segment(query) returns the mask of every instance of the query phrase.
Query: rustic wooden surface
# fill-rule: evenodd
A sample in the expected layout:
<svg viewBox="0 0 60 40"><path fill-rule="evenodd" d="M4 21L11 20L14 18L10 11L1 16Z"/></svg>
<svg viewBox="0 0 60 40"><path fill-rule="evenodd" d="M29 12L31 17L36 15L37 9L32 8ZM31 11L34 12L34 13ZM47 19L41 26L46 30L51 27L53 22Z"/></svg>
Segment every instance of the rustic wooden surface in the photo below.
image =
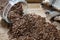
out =
<svg viewBox="0 0 60 40"><path fill-rule="evenodd" d="M26 0L27 2L32 3L39 3L43 1L41 0Z"/></svg>
<svg viewBox="0 0 60 40"><path fill-rule="evenodd" d="M46 17L45 12L45 11L40 4L41 3L29 3L28 5L28 9L29 11L27 12L34 13L43 17Z"/></svg>

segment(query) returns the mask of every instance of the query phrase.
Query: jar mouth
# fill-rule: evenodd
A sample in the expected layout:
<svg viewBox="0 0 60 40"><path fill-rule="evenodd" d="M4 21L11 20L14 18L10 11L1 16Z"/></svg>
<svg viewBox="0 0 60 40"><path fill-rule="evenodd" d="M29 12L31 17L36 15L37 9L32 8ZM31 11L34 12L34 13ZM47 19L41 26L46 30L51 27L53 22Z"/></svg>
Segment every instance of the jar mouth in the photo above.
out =
<svg viewBox="0 0 60 40"><path fill-rule="evenodd" d="M21 2L25 3L25 0L10 0L9 2L12 6L18 3L19 2Z"/></svg>
<svg viewBox="0 0 60 40"><path fill-rule="evenodd" d="M3 18L6 22L11 23L8 19L7 17L10 10L14 5L20 2L22 4L23 12L26 13L27 7L27 2L25 1L21 1L17 2L15 4L9 3L8 3L4 9L2 18Z"/></svg>

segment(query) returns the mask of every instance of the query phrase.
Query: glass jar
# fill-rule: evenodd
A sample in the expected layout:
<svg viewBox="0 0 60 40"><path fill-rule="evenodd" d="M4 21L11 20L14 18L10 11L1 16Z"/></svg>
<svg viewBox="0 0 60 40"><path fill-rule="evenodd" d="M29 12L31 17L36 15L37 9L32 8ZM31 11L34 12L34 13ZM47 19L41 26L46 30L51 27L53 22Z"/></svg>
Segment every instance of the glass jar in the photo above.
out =
<svg viewBox="0 0 60 40"><path fill-rule="evenodd" d="M7 23L11 23L10 22L7 17L8 13L13 6L19 2L20 2L24 13L26 13L27 7L27 2L24 0L9 0L8 4L5 6L2 17Z"/></svg>

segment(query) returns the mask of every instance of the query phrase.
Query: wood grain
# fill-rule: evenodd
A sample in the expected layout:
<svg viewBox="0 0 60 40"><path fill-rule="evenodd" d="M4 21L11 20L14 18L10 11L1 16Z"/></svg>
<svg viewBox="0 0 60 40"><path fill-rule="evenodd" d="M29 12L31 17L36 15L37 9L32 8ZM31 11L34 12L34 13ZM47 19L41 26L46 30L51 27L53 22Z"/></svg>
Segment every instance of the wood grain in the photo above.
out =
<svg viewBox="0 0 60 40"><path fill-rule="evenodd" d="M25 0L29 3L38 3L42 2L42 0Z"/></svg>

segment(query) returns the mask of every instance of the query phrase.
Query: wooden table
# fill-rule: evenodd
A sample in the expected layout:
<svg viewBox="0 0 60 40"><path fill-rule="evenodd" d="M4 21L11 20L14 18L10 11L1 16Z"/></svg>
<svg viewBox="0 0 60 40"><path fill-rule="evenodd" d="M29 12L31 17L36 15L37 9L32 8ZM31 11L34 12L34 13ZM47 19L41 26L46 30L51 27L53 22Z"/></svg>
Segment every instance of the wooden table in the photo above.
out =
<svg viewBox="0 0 60 40"><path fill-rule="evenodd" d="M42 2L42 0L25 0L29 3L38 3Z"/></svg>
<svg viewBox="0 0 60 40"><path fill-rule="evenodd" d="M29 3L28 5L27 12L30 13L34 13L43 17L46 17L44 9L41 7L40 3Z"/></svg>

